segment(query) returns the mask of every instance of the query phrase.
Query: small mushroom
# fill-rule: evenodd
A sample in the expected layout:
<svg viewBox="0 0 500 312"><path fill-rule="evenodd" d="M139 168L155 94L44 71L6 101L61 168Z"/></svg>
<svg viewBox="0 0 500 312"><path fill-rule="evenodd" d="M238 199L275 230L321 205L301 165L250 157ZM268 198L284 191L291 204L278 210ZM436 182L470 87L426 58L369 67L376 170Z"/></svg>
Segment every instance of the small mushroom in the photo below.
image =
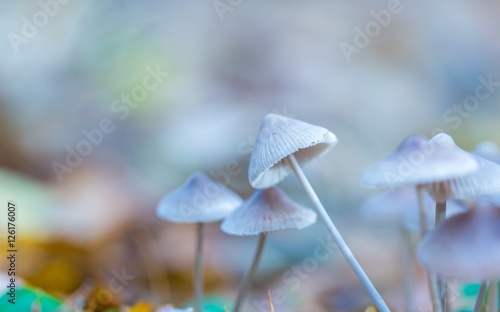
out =
<svg viewBox="0 0 500 312"><path fill-rule="evenodd" d="M284 230L300 230L316 222L316 213L294 202L282 191L276 187L258 190L238 208L228 216L224 220L221 225L221 230L229 234L241 236L252 235L259 235L259 239L257 247L250 269L242 281L234 307L233 312L238 312L242 304L249 285L256 270L259 262L268 232Z"/></svg>
<svg viewBox="0 0 500 312"><path fill-rule="evenodd" d="M203 233L204 223L220 221L240 205L243 201L238 195L226 187L219 183L214 181L205 174L201 172L195 172L189 179L186 184L167 195L161 200L157 207L157 216L162 219L176 223L197 223L197 237L195 261L195 295L196 293L195 308L195 312L202 312L203 280L202 263Z"/></svg>
<svg viewBox="0 0 500 312"><path fill-rule="evenodd" d="M287 158L293 157L301 165L321 156L336 145L338 141L335 135L325 128L275 114L268 114L262 122L260 128L251 158L249 169L249 176L250 184L256 188L266 188L277 184L285 178L293 169Z"/></svg>
<svg viewBox="0 0 500 312"><path fill-rule="evenodd" d="M420 217L420 235L423 236L427 230L427 220L424 202L424 196L423 192L427 185L445 181L466 175L478 169L478 164L474 157L457 147L452 138L445 134L438 134L430 141L420 135L413 135L406 138L393 153L367 169L361 179L361 184L371 187L384 188L397 188L405 186L416 186ZM442 294L441 298L445 298L444 282L439 281L440 290L436 290L434 283L430 282L430 289L435 311L441 311L442 307L438 303L438 292ZM436 203L436 223L446 214L446 204ZM434 276L429 276L429 280L434 280Z"/></svg>
<svg viewBox="0 0 500 312"><path fill-rule="evenodd" d="M473 154L468 154L473 157L478 165L477 169L465 175L427 184L425 188L436 201L436 213L435 224L437 224L446 218L447 202L450 199L464 199L496 194L500 193L500 165L481 157ZM440 133L430 140L429 143L441 144L457 152L463 153L467 153L458 147L450 136L444 133ZM442 298L446 298L446 288L444 279L440 278L438 280Z"/></svg>
<svg viewBox="0 0 500 312"><path fill-rule="evenodd" d="M420 262L428 271L433 272L442 276L458 278L464 280L482 279L483 283L490 279L490 285L497 284L500 277L500 225L500 209L489 205L484 207L477 207L452 217L444 221L426 235L420 243L417 250L417 255ZM498 307L490 311L498 311Z"/></svg>
<svg viewBox="0 0 500 312"><path fill-rule="evenodd" d="M335 135L325 128L313 125L294 119L274 114L268 114L262 121L251 158L249 168L249 180L251 185L256 188L265 188L277 184L293 171L302 185L328 230L347 261L381 312L389 312L388 307L361 267L327 213L321 202L302 170L300 166L320 156L336 145L337 139Z"/></svg>

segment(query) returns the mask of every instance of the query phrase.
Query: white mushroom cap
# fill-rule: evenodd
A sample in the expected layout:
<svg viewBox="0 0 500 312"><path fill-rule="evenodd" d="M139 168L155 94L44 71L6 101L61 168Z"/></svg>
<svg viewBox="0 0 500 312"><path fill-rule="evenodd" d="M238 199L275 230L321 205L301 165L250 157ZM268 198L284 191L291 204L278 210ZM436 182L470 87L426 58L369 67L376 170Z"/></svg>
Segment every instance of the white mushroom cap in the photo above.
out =
<svg viewBox="0 0 500 312"><path fill-rule="evenodd" d="M421 185L446 180L464 175L472 172L478 168L478 164L470 154L458 148L451 137L446 134L442 133L437 135L428 143L424 136L416 135L410 136L403 141L396 150L384 159L371 166L366 170L361 179L361 184L368 187L387 188Z"/></svg>
<svg viewBox="0 0 500 312"><path fill-rule="evenodd" d="M472 198L481 196L492 195L500 193L500 165L497 164L478 156L471 154L479 165L478 170L463 176L454 178L441 182L429 184L425 186L426 189L435 200L439 202L443 202L451 198L461 199Z"/></svg>
<svg viewBox="0 0 500 312"><path fill-rule="evenodd" d="M180 188L165 196L160 202L157 207L157 216L161 218L172 222L179 223L214 222L221 220L244 201L238 195L226 187L210 178L205 174L201 172L196 172L191 176L186 184Z"/></svg>
<svg viewBox="0 0 500 312"><path fill-rule="evenodd" d="M293 153L299 164L303 164L321 155L337 144L337 139L335 135L325 128L309 124L295 119L289 118L274 114L268 114L262 122L260 128L253 151L249 167L249 176L250 184L256 188L264 188L272 186L278 183L285 178L292 169L285 158Z"/></svg>
<svg viewBox="0 0 500 312"><path fill-rule="evenodd" d="M500 279L500 209L492 207L484 208L469 209L467 212L456 215L444 221L424 237L417 249L417 255L420 262L428 271L447 277L453 277L466 280L477 280Z"/></svg>
<svg viewBox="0 0 500 312"><path fill-rule="evenodd" d="M224 220L221 225L221 230L229 234L242 236L247 235L257 235L264 232L292 229L302 229L316 222L316 213L296 203L292 200L282 191L276 187L258 190L247 200Z"/></svg>

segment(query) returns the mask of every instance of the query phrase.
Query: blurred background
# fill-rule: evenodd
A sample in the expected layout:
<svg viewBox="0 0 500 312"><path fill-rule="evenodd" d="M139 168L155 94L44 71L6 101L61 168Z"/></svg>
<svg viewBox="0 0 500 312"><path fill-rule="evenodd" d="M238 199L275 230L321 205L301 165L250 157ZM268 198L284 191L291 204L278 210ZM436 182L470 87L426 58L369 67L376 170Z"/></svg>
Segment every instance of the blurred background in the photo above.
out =
<svg viewBox="0 0 500 312"><path fill-rule="evenodd" d="M185 306L192 298L192 272L194 248L194 226L170 224L155 217L155 208L160 198L182 184L193 171L201 170L216 178L227 178L228 186L245 198L253 192L247 178L248 160L262 118L268 113L276 113L326 127L337 135L340 144L332 151L304 169L358 259L392 307L402 312L401 241L397 227L377 224L360 217L359 208L365 200L377 192L359 187L359 178L367 166L389 154L408 134L419 133L429 136L441 131L451 134L462 148L470 150L486 139L500 144L500 71L499 54L500 2L372 1L368 2L228 0L204 1L118 1L1 1L0 7L0 206L14 200L18 206L18 274L28 283L65 299L85 287L106 287L116 303L131 304L139 300ZM247 305L248 311L261 311L257 307L266 297L268 288L282 290L285 298L275 305L276 311L358 311L371 302L337 250L300 280L299 287L286 282L286 276L313 254L319 240L328 238L321 223L299 232L272 233ZM206 293L215 306L230 305L257 241L255 237L241 238L223 234L216 223L209 225L206 238ZM311 205L295 178L290 177L280 185L292 198L307 206ZM132 278L123 282L119 292L110 290L110 281L124 269ZM427 303L425 289L419 299L424 307ZM8 262L2 256L2 269Z"/></svg>

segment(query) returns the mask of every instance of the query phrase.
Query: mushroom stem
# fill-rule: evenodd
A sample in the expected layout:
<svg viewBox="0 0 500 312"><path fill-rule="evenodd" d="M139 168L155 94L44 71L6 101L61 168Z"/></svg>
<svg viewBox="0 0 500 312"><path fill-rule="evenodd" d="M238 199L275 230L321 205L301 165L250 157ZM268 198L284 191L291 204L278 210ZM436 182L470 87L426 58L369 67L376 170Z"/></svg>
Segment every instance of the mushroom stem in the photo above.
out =
<svg viewBox="0 0 500 312"><path fill-rule="evenodd" d="M489 286L488 297L488 310L486 311L493 312L497 312L498 310L498 298L499 300L498 293L498 280L490 280Z"/></svg>
<svg viewBox="0 0 500 312"><path fill-rule="evenodd" d="M414 273L413 268L414 268L412 243L411 234L405 227L401 227L401 231L403 240L403 253L402 264L404 280L404 291L406 307L406 311L413 312L414 308L414 304L413 295L415 293L414 288Z"/></svg>
<svg viewBox="0 0 500 312"><path fill-rule="evenodd" d="M428 227L427 222L427 214L425 209L424 196L423 198L424 193L423 186L419 184L416 188L419 211L420 239L424 236L427 231ZM442 307L441 303L439 299L439 291L437 287L437 283L436 278L432 273L427 272L427 281L434 312L442 312Z"/></svg>
<svg viewBox="0 0 500 312"><path fill-rule="evenodd" d="M435 211L436 209L435 221L435 225L438 225L440 222L445 220L446 218L446 201L444 202L436 202L436 206Z"/></svg>
<svg viewBox="0 0 500 312"><path fill-rule="evenodd" d="M339 232L330 218L314 190L302 170L293 154L288 156L288 160L295 174L302 185L326 226L332 237L352 269L374 302L379 311L384 312L390 312L388 307L354 256Z"/></svg>
<svg viewBox="0 0 500 312"><path fill-rule="evenodd" d="M484 298L487 282L488 281L482 281L480 287L479 291L474 307L473 312L481 312L482 310L482 309Z"/></svg>
<svg viewBox="0 0 500 312"><path fill-rule="evenodd" d="M437 286L437 284L436 275L435 275L431 273L427 272L427 279L430 292L430 294L434 312L443 312L443 307L441 303L441 301L439 297L439 290Z"/></svg>
<svg viewBox="0 0 500 312"><path fill-rule="evenodd" d="M417 198L419 210L419 218L420 234L420 238L422 238L425 234L427 230L427 214L425 209L425 205L423 195L423 186L420 185L416 187L417 194Z"/></svg>
<svg viewBox="0 0 500 312"><path fill-rule="evenodd" d="M203 266L202 259L203 241L204 223L197 223L197 239L195 259L195 312L202 312L203 283Z"/></svg>
<svg viewBox="0 0 500 312"><path fill-rule="evenodd" d="M274 312L275 311L274 308L272 300L271 292L269 289L268 294L268 300L270 311L270 312Z"/></svg>
<svg viewBox="0 0 500 312"><path fill-rule="evenodd" d="M437 285L442 306L444 311L448 310L447 309L447 296L446 281L444 277L438 276L437 279ZM438 224L446 219L446 201L442 202L436 202L435 213L435 226L439 225Z"/></svg>
<svg viewBox="0 0 500 312"><path fill-rule="evenodd" d="M255 254L249 271L245 276L240 286L237 297L234 307L233 312L238 312L242 304L248 289L248 287L257 268L260 260L263 248L265 244L266 236L266 232L259 234L259 239Z"/></svg>

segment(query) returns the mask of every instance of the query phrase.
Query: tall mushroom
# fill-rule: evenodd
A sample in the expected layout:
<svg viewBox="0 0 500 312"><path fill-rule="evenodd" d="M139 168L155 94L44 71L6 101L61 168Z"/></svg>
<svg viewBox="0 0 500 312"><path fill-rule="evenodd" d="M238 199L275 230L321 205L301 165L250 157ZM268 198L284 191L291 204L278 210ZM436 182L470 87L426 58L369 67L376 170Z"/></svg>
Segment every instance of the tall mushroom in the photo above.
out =
<svg viewBox="0 0 500 312"><path fill-rule="evenodd" d="M420 231L422 237L427 229L427 221L423 199L423 189L429 184L444 181L463 176L477 170L478 165L474 157L456 146L451 138L439 137L429 143L425 137L418 135L413 135L406 138L395 151L382 160L371 166L365 171L361 179L361 184L370 187L393 189L408 186L414 186L417 192L420 216ZM431 295L435 311L441 311L444 303L438 299L439 295L434 276L428 276ZM440 221L441 213L436 212L436 221Z"/></svg>
<svg viewBox="0 0 500 312"><path fill-rule="evenodd" d="M496 285L500 277L500 225L500 209L492 206L474 208L445 220L423 238L418 247L417 254L420 263L429 271L447 277L452 277L467 281L481 279L484 286L486 281L490 280L490 285ZM498 311L498 293L489 292L496 300L489 301L496 306L488 311ZM476 304L475 311L479 311L480 304ZM478 302L483 301L479 295Z"/></svg>
<svg viewBox="0 0 500 312"><path fill-rule="evenodd" d="M205 174L201 172L195 172L189 179L186 184L167 195L160 201L157 207L157 216L162 219L176 223L197 223L197 236L195 262L195 312L202 312L203 280L202 249L203 251L203 231L204 223L220 221L243 202L241 198L235 193L226 187L219 183L214 181Z"/></svg>
<svg viewBox="0 0 500 312"><path fill-rule="evenodd" d="M478 165L478 169L468 174L458 177L451 178L446 180L430 183L424 187L436 201L436 225L446 218L446 207L448 199L462 199L475 198L481 196L492 195L500 193L500 165L490 161L477 155L468 154L474 158ZM449 148L466 153L457 146L449 135L442 133L432 138L429 143L436 141L443 145L449 146ZM441 297L446 300L446 287L444 278L439 278L439 285Z"/></svg>
<svg viewBox="0 0 500 312"><path fill-rule="evenodd" d="M293 171L302 185L338 247L380 311L387 312L389 309L383 299L373 285L354 256L329 216L311 185L300 167L315 158L320 156L336 145L337 139L335 135L325 128L313 125L294 119L274 114L268 114L262 121L251 158L249 169L249 176L250 184L256 188L266 188L277 184Z"/></svg>
<svg viewBox="0 0 500 312"><path fill-rule="evenodd" d="M242 304L249 285L256 270L259 262L268 232L292 229L299 230L313 224L316 220L316 215L313 211L299 205L293 201L282 191L276 187L258 190L238 208L223 220L221 227L222 231L232 235L246 236L247 235L259 235L259 239L256 251L249 270L242 282L238 293L233 312L238 312Z"/></svg>

